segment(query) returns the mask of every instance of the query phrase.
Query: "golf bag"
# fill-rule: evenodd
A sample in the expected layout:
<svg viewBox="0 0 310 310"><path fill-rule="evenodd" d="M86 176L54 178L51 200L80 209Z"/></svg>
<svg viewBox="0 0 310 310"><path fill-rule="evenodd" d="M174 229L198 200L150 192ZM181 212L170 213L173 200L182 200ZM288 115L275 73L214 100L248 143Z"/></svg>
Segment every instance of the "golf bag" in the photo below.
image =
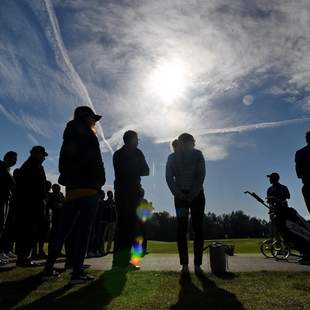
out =
<svg viewBox="0 0 310 310"><path fill-rule="evenodd" d="M288 243L291 248L299 251L303 255L307 254L308 256L310 253L310 224L301 216L298 213L295 209L289 207L280 208L272 211L275 215L275 222L277 229L286 243Z"/></svg>

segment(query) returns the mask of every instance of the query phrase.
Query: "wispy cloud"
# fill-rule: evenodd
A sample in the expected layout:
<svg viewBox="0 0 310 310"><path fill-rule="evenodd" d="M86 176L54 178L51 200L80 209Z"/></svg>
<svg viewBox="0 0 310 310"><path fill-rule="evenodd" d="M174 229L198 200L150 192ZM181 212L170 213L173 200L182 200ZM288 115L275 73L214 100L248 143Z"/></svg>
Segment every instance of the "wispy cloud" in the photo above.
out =
<svg viewBox="0 0 310 310"><path fill-rule="evenodd" d="M39 145L40 143L39 142L32 134L28 133L27 136L28 140L34 145Z"/></svg>
<svg viewBox="0 0 310 310"><path fill-rule="evenodd" d="M267 105L256 99L255 92L274 98L284 97L283 106L295 104L298 113L286 117L299 117L303 110L309 113L308 102L297 103L300 97L306 97L309 92L310 36L309 31L310 3L306 0L291 1L287 0L237 1L222 0L198 1L178 0L139 1L53 0L4 1L7 10L0 10L0 27L6 25L9 31L1 33L0 48L0 97L11 99L10 104L3 104L1 111L14 123L24 122L30 130L37 133L52 120L61 125L72 115L73 107L79 104L93 105L104 117L101 124L108 141L113 148L119 145L124 128L134 128L156 142L184 131L196 132L201 137L201 144L208 144L203 137L217 134L275 127L278 106ZM175 99L169 92L169 78L167 88L158 77L158 73L174 77L168 69L172 67L177 64L178 93ZM213 142L214 153L219 158L228 153L219 136ZM259 109L267 109L271 116L267 123L261 123ZM25 33L25 40L15 40L11 33ZM248 121L257 122L261 127L254 125L238 126ZM30 116L44 120L45 124L36 122ZM26 12L30 11L35 15L35 23Z"/></svg>

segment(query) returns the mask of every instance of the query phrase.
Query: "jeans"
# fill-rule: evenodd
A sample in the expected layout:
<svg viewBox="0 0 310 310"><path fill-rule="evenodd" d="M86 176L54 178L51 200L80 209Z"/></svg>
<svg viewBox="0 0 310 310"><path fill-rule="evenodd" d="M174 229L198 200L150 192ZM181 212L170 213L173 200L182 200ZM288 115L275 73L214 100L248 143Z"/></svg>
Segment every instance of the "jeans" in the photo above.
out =
<svg viewBox="0 0 310 310"><path fill-rule="evenodd" d="M92 195L94 196L84 197L68 202L64 204L60 217L48 248L48 256L45 267L45 270L52 270L54 264L62 249L64 242L71 233L74 232L71 236L72 244L70 256L72 255L72 257L73 273L77 274L81 272L87 248L91 228L98 205L98 195Z"/></svg>
<svg viewBox="0 0 310 310"><path fill-rule="evenodd" d="M191 218L192 226L194 233L194 265L202 265L203 247L204 238L203 233L203 223L205 204L205 196L202 190L192 201L185 201L175 197L175 209L176 207L178 233L177 242L179 254L180 264L183 265L187 265L189 261L188 254L188 247L187 240L188 226L189 210L191 214Z"/></svg>

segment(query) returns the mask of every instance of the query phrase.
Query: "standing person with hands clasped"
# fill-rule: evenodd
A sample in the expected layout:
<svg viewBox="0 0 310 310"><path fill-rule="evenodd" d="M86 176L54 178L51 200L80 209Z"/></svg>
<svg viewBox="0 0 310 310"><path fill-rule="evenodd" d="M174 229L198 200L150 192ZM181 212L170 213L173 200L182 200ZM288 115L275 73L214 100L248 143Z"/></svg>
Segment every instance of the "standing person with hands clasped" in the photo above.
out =
<svg viewBox="0 0 310 310"><path fill-rule="evenodd" d="M205 206L205 199L203 187L203 183L205 178L205 160L201 151L195 148L195 141L193 136L187 133L182 133L178 139L177 147L173 153L169 155L166 166L166 180L170 190L174 196L177 219L178 233L177 242L182 274L186 274L189 272L188 265L189 262L187 240L189 210L191 214L192 224L195 237L194 240L194 262L196 275L204 273L201 268L203 252L203 218Z"/></svg>

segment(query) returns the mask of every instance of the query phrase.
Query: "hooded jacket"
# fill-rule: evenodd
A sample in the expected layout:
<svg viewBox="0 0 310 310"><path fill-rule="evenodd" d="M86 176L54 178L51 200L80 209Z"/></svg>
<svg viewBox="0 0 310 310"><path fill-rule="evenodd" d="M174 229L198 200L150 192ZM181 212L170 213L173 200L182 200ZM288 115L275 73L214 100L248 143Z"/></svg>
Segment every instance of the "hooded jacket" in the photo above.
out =
<svg viewBox="0 0 310 310"><path fill-rule="evenodd" d="M59 184L66 186L67 190L84 188L99 189L105 184L105 170L101 155L98 139L94 132L82 122L77 120L72 120L67 125L63 135L63 142L60 153L59 162L59 170L60 174L59 179Z"/></svg>

